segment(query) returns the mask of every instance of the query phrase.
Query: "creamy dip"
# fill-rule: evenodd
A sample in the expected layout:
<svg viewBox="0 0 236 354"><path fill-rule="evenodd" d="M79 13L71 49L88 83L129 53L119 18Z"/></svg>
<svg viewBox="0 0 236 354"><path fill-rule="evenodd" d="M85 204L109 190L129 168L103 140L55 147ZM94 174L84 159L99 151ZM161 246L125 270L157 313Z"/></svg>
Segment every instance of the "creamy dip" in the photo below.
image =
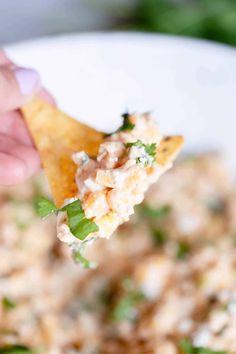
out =
<svg viewBox="0 0 236 354"><path fill-rule="evenodd" d="M105 238L109 238L119 225L129 220L129 218L134 212L134 206L142 202L144 198L144 194L147 190L167 169L171 167L171 162L163 166L158 164L155 157L156 149L162 138L158 130L154 120L149 114L143 114L141 115L132 115L126 116L126 121L129 125L106 137L100 147L96 159L90 158L84 151L76 152L72 157L77 166L77 171L75 176L78 192L74 199L66 200L65 205L72 202L73 200L80 199L86 217L96 223L99 230L88 235L86 241L100 237ZM60 240L71 245L81 244L82 241L75 237L71 232L68 226L66 213L60 213L58 216L58 236Z"/></svg>

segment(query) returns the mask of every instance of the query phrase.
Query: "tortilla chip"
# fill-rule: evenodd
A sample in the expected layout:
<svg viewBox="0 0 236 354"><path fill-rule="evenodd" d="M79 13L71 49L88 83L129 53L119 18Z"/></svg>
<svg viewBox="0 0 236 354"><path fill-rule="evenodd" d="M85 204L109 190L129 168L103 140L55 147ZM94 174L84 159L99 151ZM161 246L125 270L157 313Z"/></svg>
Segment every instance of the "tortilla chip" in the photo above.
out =
<svg viewBox="0 0 236 354"><path fill-rule="evenodd" d="M99 132L92 128L75 120L59 110L55 107L37 98L35 98L22 108L22 111L35 144L39 152L46 175L48 179L52 194L56 205L59 207L64 203L65 199L74 197L77 192L77 187L75 181L75 176L77 167L71 157L73 153L83 150L90 156L96 157L98 152L99 146L102 142L104 138L104 133ZM183 144L183 137L179 136L164 137L161 141L157 149L157 163L161 165L165 165L173 160Z"/></svg>
<svg viewBox="0 0 236 354"><path fill-rule="evenodd" d="M184 138L181 136L164 136L157 148L156 153L156 162L161 165L165 165L174 160L176 156L182 147L184 142Z"/></svg>
<svg viewBox="0 0 236 354"><path fill-rule="evenodd" d="M75 196L77 188L75 181L75 175L77 167L71 157L73 153L83 150L91 156L96 157L99 146L103 139L103 133L97 131L73 119L53 106L37 98L35 98L22 108L22 112L39 153L42 161L43 167L47 176L53 197L56 205L60 207L63 203L65 199Z"/></svg>

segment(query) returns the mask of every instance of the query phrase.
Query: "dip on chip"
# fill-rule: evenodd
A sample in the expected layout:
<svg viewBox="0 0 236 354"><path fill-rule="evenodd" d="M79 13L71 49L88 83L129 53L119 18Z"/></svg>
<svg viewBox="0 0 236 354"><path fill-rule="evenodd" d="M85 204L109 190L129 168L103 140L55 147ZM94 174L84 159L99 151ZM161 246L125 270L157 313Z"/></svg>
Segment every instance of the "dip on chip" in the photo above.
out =
<svg viewBox="0 0 236 354"><path fill-rule="evenodd" d="M56 108L38 99L34 99L22 109L30 131L41 156L43 165L50 184L55 204L45 199L39 201L39 212L41 216L46 216L54 212L58 214L57 231L59 239L67 244L72 248L75 260L80 261L86 261L81 254L85 244L100 237L109 238L119 225L127 221L134 212L134 206L142 202L146 191L164 172L172 166L172 162L182 145L184 140L181 136L167 137L161 136L153 118L148 114L123 114L123 125L113 134L106 135L76 121L61 112Z"/></svg>

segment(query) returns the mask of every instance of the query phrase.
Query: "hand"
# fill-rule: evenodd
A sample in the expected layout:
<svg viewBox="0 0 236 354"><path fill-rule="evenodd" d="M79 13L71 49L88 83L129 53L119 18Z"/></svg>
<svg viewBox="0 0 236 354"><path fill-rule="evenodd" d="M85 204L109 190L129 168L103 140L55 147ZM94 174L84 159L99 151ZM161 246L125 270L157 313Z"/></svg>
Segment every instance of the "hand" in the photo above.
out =
<svg viewBox="0 0 236 354"><path fill-rule="evenodd" d="M31 69L27 69L18 67L7 58L4 52L0 51L0 185L14 185L23 181L32 176L40 170L40 158L33 144L24 121L20 113L19 108L33 95L37 94L48 101L53 103L52 99L46 91L41 88L40 78L37 72Z"/></svg>

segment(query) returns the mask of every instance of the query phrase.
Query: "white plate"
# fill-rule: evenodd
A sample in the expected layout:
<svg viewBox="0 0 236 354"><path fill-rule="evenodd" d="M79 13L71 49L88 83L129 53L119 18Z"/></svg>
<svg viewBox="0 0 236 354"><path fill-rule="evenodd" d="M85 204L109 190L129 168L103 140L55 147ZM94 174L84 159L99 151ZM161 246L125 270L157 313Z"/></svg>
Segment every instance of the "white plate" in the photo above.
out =
<svg viewBox="0 0 236 354"><path fill-rule="evenodd" d="M214 148L221 149L225 154L231 165L236 171L236 50L230 47L219 45L204 41L200 41L167 36L129 33L95 33L64 36L31 41L7 47L7 49L12 58L18 63L38 68L45 84L55 96L60 107L74 116L100 129L111 130L119 124L119 115L125 110L153 111L163 131L167 133L183 133L187 139L186 148L202 150L206 148Z"/></svg>

